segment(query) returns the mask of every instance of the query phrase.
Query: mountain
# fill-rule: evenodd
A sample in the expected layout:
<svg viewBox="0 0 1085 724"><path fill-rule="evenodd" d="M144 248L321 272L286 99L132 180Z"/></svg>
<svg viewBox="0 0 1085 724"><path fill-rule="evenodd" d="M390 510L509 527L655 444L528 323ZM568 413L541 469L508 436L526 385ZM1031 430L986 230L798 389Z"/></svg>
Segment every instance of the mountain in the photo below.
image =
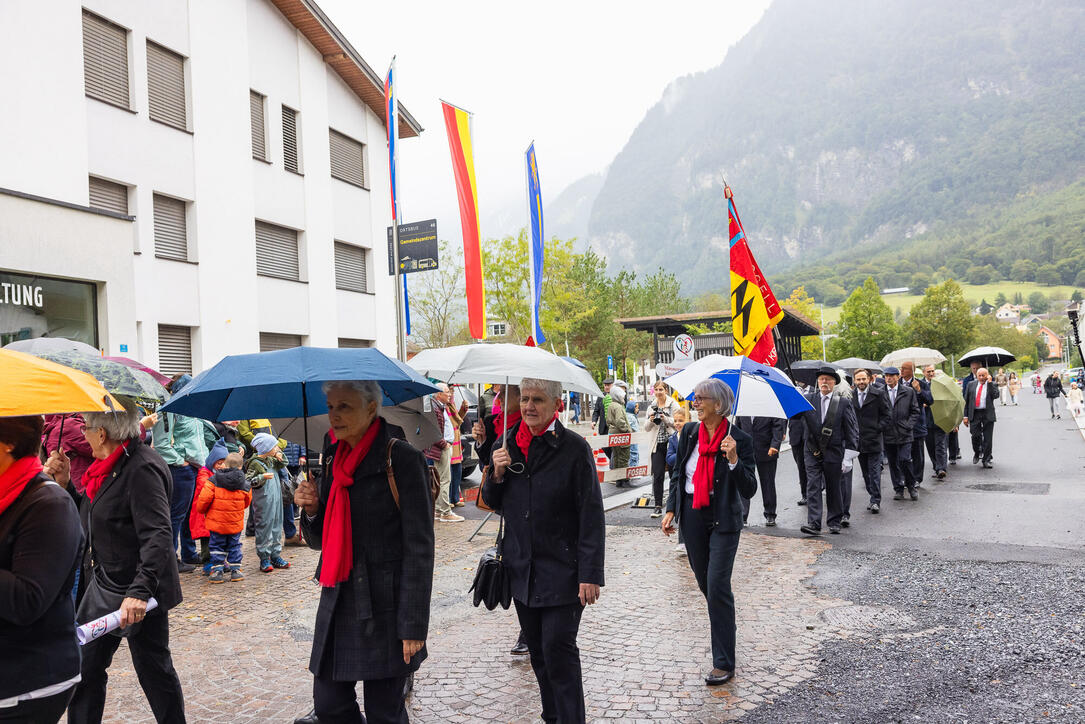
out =
<svg viewBox="0 0 1085 724"><path fill-rule="evenodd" d="M561 239L577 239L577 251L583 250L587 243L589 218L592 208L605 179L604 174L592 174L575 181L567 187L551 202L546 204L545 231L547 238L555 236Z"/></svg>
<svg viewBox="0 0 1085 724"><path fill-rule="evenodd" d="M1064 276L1085 271L1085 199L1080 182L1085 178L1085 5L1078 0L1038 0L1026 4L1005 0L828 0L776 0L753 29L728 51L720 67L672 82L612 163L591 205L587 229L591 245L615 265L644 271L662 267L679 275L687 294L726 287L728 263L723 179L731 185L753 250L765 272L777 279L802 281L802 271L822 259L852 271L874 258L889 262L907 256L905 273L944 274L954 256L964 272L976 265L966 254L993 248L996 260L1012 262L1020 252L1004 229L1022 214L1045 221L1040 230L1052 242L1035 244L1038 265L1057 261L1044 253L1070 257ZM821 278L832 279L833 268L822 266Z"/></svg>

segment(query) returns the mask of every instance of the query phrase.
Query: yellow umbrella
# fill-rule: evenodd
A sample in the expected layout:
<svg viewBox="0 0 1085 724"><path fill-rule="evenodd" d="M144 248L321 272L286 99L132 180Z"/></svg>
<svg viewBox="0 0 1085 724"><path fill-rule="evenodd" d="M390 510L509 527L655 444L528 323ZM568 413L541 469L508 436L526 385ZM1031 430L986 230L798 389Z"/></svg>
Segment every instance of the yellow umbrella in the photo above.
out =
<svg viewBox="0 0 1085 724"><path fill-rule="evenodd" d="M7 349L0 349L0 416L18 416L121 409L120 403L113 397L89 374L31 355Z"/></svg>

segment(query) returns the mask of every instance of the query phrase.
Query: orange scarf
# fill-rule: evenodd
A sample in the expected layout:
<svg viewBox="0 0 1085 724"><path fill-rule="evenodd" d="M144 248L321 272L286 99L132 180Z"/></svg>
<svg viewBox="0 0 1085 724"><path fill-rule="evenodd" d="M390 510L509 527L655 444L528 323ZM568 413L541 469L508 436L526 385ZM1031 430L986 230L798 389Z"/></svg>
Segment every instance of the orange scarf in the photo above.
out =
<svg viewBox="0 0 1085 724"><path fill-rule="evenodd" d="M39 459L35 456L28 456L16 460L0 477L0 515L19 497L28 483L42 471L43 467Z"/></svg>
<svg viewBox="0 0 1085 724"><path fill-rule="evenodd" d="M725 418L718 427L714 435L709 440L706 426L702 422L699 426L698 441L698 449L699 457L693 478L694 490L692 505L693 509L708 507L713 487L714 476L716 464L716 457L720 450L721 443L727 433L729 423Z"/></svg>
<svg viewBox="0 0 1085 724"><path fill-rule="evenodd" d="M321 572L319 580L323 587L333 587L349 578L353 562L352 527L348 488L354 484L354 472L368 453L383 421L378 417L372 423L358 444L352 450L346 441L340 440L337 445L332 467L332 482L325 514L323 531Z"/></svg>

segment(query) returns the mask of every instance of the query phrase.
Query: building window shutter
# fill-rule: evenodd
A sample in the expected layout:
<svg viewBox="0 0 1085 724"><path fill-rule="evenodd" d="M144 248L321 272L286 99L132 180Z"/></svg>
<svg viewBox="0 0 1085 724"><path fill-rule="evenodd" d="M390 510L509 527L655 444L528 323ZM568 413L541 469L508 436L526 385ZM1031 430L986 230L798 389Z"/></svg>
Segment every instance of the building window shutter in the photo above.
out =
<svg viewBox="0 0 1085 724"><path fill-rule="evenodd" d="M188 261L187 229L186 216L186 203L181 200L165 196L153 194L155 256L162 258L184 261Z"/></svg>
<svg viewBox="0 0 1085 724"><path fill-rule="evenodd" d="M271 333L260 332L259 341L260 352L264 352L295 348L302 346L302 337L298 335Z"/></svg>
<svg viewBox="0 0 1085 724"><path fill-rule="evenodd" d="M89 180L89 206L121 214L128 215L128 187L124 185L91 176Z"/></svg>
<svg viewBox="0 0 1085 724"><path fill-rule="evenodd" d="M374 342L371 340L345 338L339 337L337 346L342 349L369 348L373 346Z"/></svg>
<svg viewBox="0 0 1085 724"><path fill-rule="evenodd" d="M260 160L267 160L265 130L265 96L250 90L250 115L252 152L253 158Z"/></svg>
<svg viewBox="0 0 1085 724"><path fill-rule="evenodd" d="M283 138L284 166L286 170L297 173L299 172L299 164L297 138L297 111L283 105L282 110Z"/></svg>
<svg viewBox="0 0 1085 724"><path fill-rule="evenodd" d="M257 220L255 226L257 265L257 275L300 281L298 234L297 231Z"/></svg>
<svg viewBox="0 0 1085 724"><path fill-rule="evenodd" d="M130 109L131 105L129 83L127 30L83 9L82 13L85 93L89 96Z"/></svg>
<svg viewBox="0 0 1085 724"><path fill-rule="evenodd" d="M159 371L168 376L176 374L191 374L193 370L191 344L191 328L183 326L165 325L158 325Z"/></svg>
<svg viewBox="0 0 1085 724"><path fill-rule="evenodd" d="M340 242L335 242L334 249L336 289L358 292L368 292L366 249Z"/></svg>
<svg viewBox="0 0 1085 724"><path fill-rule="evenodd" d="M187 130L187 115L184 70L184 60L182 56L148 40L147 50L149 113L151 119L159 121L183 130Z"/></svg>
<svg viewBox="0 0 1085 724"><path fill-rule="evenodd" d="M367 179L365 178L364 145L357 141L334 130L329 129L330 139L330 157L331 173L333 177L363 188L367 188Z"/></svg>

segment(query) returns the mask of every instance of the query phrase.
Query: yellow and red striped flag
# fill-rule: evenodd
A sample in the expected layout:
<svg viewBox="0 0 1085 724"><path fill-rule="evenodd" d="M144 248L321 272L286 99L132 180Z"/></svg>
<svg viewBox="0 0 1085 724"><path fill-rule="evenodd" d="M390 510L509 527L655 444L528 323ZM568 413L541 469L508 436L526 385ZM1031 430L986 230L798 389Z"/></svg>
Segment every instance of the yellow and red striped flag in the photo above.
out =
<svg viewBox="0 0 1085 724"><path fill-rule="evenodd" d="M735 353L757 362L775 367L777 355L771 329L783 319L784 313L756 262L748 245L746 236L733 201L733 194L729 187L725 187L729 220L732 333Z"/></svg>
<svg viewBox="0 0 1085 724"><path fill-rule="evenodd" d="M464 250L464 266L469 332L473 339L486 339L486 318L482 260L481 253L476 179L474 167L469 113L442 100L442 109L448 138L457 190Z"/></svg>

